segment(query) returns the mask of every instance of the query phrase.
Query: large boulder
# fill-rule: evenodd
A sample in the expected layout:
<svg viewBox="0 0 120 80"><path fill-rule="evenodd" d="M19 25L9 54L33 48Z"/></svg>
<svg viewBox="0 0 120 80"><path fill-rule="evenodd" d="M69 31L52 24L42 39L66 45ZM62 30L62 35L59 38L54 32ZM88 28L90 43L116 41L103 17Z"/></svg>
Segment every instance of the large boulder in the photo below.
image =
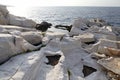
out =
<svg viewBox="0 0 120 80"><path fill-rule="evenodd" d="M9 14L9 24L12 25L24 27L30 28L34 28L36 26L36 22L34 22L34 21L30 19L26 19L25 17L21 17L15 16L11 14Z"/></svg>
<svg viewBox="0 0 120 80"><path fill-rule="evenodd" d="M35 50L39 48L41 46L34 46L29 43L21 37L19 36L15 36L8 34L0 34L0 53L1 51L0 56L0 63L4 62L5 61L11 57L17 54L23 53L29 51Z"/></svg>
<svg viewBox="0 0 120 80"><path fill-rule="evenodd" d="M34 28L36 26L36 22L34 22L34 21L30 19L26 19L25 17L21 17L15 16L11 14L9 14L9 12L6 7L7 6L0 5L0 24L7 25L12 25L24 27L30 28Z"/></svg>
<svg viewBox="0 0 120 80"><path fill-rule="evenodd" d="M70 36L77 35L81 34L82 33L86 30L88 29L87 23L89 22L89 21L85 19L80 18L76 20L75 20L73 24L72 28L69 34Z"/></svg>
<svg viewBox="0 0 120 80"><path fill-rule="evenodd" d="M25 17L21 17L15 16L11 14L9 14L9 12L6 7L7 6L0 5L0 24L7 25L12 25L24 27L33 28L36 26L36 22L32 21L34 20L23 18Z"/></svg>
<svg viewBox="0 0 120 80"><path fill-rule="evenodd" d="M21 35L25 40L34 45L38 45L42 43L42 37L41 32L24 32L22 33L21 34Z"/></svg>

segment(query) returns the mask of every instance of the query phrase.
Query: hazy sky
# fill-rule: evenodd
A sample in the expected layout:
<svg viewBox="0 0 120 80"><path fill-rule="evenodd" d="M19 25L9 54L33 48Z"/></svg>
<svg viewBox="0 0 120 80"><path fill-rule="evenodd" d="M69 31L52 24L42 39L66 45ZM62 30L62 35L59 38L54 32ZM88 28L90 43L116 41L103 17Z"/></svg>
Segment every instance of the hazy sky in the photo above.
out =
<svg viewBox="0 0 120 80"><path fill-rule="evenodd" d="M17 6L120 6L120 0L0 0L0 4L12 5Z"/></svg>

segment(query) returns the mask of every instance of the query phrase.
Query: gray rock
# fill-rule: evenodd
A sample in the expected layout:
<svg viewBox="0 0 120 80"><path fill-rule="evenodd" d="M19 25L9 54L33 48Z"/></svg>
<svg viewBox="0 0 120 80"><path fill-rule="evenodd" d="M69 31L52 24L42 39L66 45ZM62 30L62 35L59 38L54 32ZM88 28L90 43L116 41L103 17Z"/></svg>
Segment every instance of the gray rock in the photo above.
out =
<svg viewBox="0 0 120 80"><path fill-rule="evenodd" d="M35 50L39 48L41 46L34 46L29 43L21 37L17 36L15 36L8 34L0 34L0 53L1 51L0 56L0 63L3 63L4 62L13 56L24 52Z"/></svg>
<svg viewBox="0 0 120 80"><path fill-rule="evenodd" d="M42 42L42 36L41 32L34 32L30 31L32 32L25 32L21 33L21 37L22 37L27 41L33 45L37 45L36 46L41 44Z"/></svg>
<svg viewBox="0 0 120 80"><path fill-rule="evenodd" d="M72 28L69 34L70 36L77 35L81 34L82 33L86 30L88 29L87 25L86 25L89 21L85 19L79 18L80 19L75 20L73 24Z"/></svg>
<svg viewBox="0 0 120 80"><path fill-rule="evenodd" d="M26 17L21 17L15 16L11 14L9 14L9 24L12 25L24 27L29 28L34 28L36 26L36 22L33 21L29 19L24 18Z"/></svg>

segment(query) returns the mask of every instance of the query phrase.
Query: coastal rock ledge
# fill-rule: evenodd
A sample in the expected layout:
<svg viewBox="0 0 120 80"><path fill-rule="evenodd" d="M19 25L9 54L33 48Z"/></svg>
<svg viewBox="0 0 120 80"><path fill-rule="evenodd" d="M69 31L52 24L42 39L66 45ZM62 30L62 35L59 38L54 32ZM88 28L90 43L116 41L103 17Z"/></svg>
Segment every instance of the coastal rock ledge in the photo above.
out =
<svg viewBox="0 0 120 80"><path fill-rule="evenodd" d="M36 22L33 21L25 18L19 17L9 14L9 12L4 5L0 5L0 80L120 80L120 27L110 26L108 23L101 19L88 19L90 20L80 18L74 21L68 33L57 32L51 31L42 32L35 29ZM41 30L40 26L39 29Z"/></svg>
<svg viewBox="0 0 120 80"><path fill-rule="evenodd" d="M32 28L36 26L36 22L33 21L29 19L23 18L25 17L20 17L10 14L6 7L7 6L0 5L0 24L5 25L12 25L19 26L23 27Z"/></svg>

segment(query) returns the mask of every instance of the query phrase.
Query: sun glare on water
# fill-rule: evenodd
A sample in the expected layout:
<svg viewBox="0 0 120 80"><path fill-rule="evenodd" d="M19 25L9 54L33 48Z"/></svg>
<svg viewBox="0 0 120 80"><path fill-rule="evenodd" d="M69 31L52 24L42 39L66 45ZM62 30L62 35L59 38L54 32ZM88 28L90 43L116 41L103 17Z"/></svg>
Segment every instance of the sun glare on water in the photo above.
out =
<svg viewBox="0 0 120 80"><path fill-rule="evenodd" d="M77 5L79 2L79 0L4 0L0 1L2 4L16 6L26 7L29 6L64 6Z"/></svg>

